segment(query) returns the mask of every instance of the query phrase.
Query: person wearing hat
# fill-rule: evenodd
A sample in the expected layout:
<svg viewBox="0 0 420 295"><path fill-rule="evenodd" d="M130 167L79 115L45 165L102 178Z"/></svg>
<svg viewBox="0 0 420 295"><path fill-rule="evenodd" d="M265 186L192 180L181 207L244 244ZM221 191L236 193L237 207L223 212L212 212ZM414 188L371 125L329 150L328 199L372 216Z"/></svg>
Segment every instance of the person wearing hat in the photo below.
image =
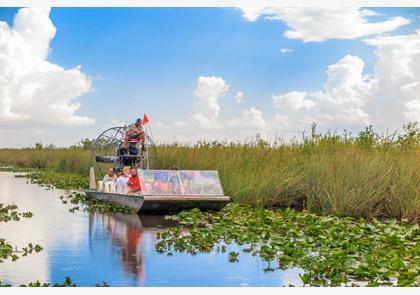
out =
<svg viewBox="0 0 420 295"><path fill-rule="evenodd" d="M142 146L142 151L144 148L144 141L145 143L144 134L144 130L142 125L142 121L140 118L136 120L134 124L129 125L125 131L124 136L124 148L128 148L129 154L132 155L138 155L138 150L136 146L137 143L140 142Z"/></svg>

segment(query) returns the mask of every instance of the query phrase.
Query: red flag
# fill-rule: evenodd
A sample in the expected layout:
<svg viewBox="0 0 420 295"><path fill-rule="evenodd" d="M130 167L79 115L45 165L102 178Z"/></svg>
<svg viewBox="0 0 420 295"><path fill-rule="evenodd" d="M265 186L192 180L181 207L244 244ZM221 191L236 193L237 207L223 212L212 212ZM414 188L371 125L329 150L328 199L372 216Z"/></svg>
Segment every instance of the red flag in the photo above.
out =
<svg viewBox="0 0 420 295"><path fill-rule="evenodd" d="M145 113L142 121L142 125L145 125L149 123L149 119L147 115Z"/></svg>

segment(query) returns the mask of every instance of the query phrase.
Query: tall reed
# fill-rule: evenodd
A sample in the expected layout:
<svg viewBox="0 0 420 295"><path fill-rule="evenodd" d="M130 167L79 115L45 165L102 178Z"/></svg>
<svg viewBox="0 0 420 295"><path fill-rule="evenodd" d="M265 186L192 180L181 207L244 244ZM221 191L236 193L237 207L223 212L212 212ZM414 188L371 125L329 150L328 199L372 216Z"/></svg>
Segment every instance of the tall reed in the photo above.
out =
<svg viewBox="0 0 420 295"><path fill-rule="evenodd" d="M169 169L175 165L182 169L205 170L218 170L225 193L238 202L267 207L279 207L290 206L322 213L329 213L366 218L381 217L407 218L414 222L419 222L420 214L420 131L416 124L405 126L405 133L391 138L377 135L370 126L364 130L356 137L349 137L345 135L317 134L314 127L311 135L298 144L270 144L261 140L242 144L235 143L201 142L191 146L176 144L158 146L158 169ZM24 167L49 168L58 172L66 172L87 175L90 155L89 149L72 148L0 149L0 164Z"/></svg>

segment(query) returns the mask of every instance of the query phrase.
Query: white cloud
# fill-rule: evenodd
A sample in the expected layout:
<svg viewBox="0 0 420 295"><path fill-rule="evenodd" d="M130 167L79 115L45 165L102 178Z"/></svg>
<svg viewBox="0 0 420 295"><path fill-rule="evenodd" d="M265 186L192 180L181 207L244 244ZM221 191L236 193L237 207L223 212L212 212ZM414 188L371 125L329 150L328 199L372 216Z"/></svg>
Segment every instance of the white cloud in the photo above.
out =
<svg viewBox="0 0 420 295"><path fill-rule="evenodd" d="M420 45L419 30L416 34L397 36L384 36L363 40L366 44L374 46L377 59L374 73L365 74L365 63L361 58L351 55L346 55L335 63L327 67L324 86L314 91L296 90L272 96L272 104L275 114L270 118L264 116L265 110L252 107L242 110L238 116L220 116L222 105L218 99L225 94L228 88L227 84L222 77L199 77L194 95L199 98L194 107L194 115L199 114L208 121L201 122L199 117L194 116L188 121L174 122L172 126L179 126L176 133L170 132L168 137L193 142L204 137L208 140L220 140L226 138L230 140L238 139L242 140L246 137L253 136L258 133L265 138L275 138L279 133L288 138L308 128L312 122L318 122L320 127L324 130L344 130L357 131L372 123L376 128L384 131L388 129L394 130L399 128L408 121L419 120L420 114L420 94L419 87L420 81L419 64ZM242 96L241 92L237 92L235 97Z"/></svg>
<svg viewBox="0 0 420 295"><path fill-rule="evenodd" d="M7 23L0 21L0 62L2 69L0 76L0 122L3 127L15 127L33 125L58 125L77 126L91 124L95 121L85 116L79 116L75 114L82 104L76 99L91 89L91 81L81 70L80 66L70 69L66 69L47 60L50 49L50 43L55 36L56 30L49 16L50 8L21 8L15 16L13 26L9 27Z"/></svg>
<svg viewBox="0 0 420 295"><path fill-rule="evenodd" d="M200 76L197 81L197 85L194 94L198 99L193 105L193 114L188 120L176 120L169 124L167 128L159 128L160 138L159 142L174 142L179 141L187 143L193 143L199 140L222 140L227 139L231 140L238 139L238 140L252 137L259 133L263 136L269 135L270 124L264 117L262 111L254 107L242 110L238 117L232 116L220 116L221 106L219 98L225 95L229 88L227 82L221 77L206 77ZM244 92L240 91L235 94L235 100L242 99Z"/></svg>
<svg viewBox="0 0 420 295"><path fill-rule="evenodd" d="M225 81L220 77L208 77L200 76L198 79L196 88L193 94L199 99L194 103L193 110L193 120L197 123L202 127L206 129L216 129L220 127L220 125L217 121L220 109L219 102L219 98L225 95L229 88Z"/></svg>
<svg viewBox="0 0 420 295"><path fill-rule="evenodd" d="M272 96L273 106L277 109L277 114L275 118L275 123L279 123L279 128L292 127L302 128L314 121L328 126L340 126L347 127L353 125L365 125L370 123L370 117L365 108L368 99L375 89L376 81L363 75L364 62L358 57L347 55L335 64L328 67L327 74L328 77L323 90L311 92L305 92L293 91L288 93Z"/></svg>
<svg viewBox="0 0 420 295"><path fill-rule="evenodd" d="M240 91L236 93L234 97L235 101L239 104L242 102L244 94L244 92Z"/></svg>
<svg viewBox="0 0 420 295"><path fill-rule="evenodd" d="M414 100L410 100L405 103L404 104L404 109L403 113L407 120L412 121L416 121L420 122L420 100L418 99L412 99Z"/></svg>
<svg viewBox="0 0 420 295"><path fill-rule="evenodd" d="M110 118L109 123L108 122L107 126L112 127L116 127L125 126L126 124L125 122L119 119L115 118Z"/></svg>
<svg viewBox="0 0 420 295"><path fill-rule="evenodd" d="M393 31L399 27L409 23L408 19L401 17L394 17L382 22L369 22L366 17L377 15L374 11L360 8L242 8L242 16L249 21L255 21L262 17L271 20L281 21L286 23L289 29L283 34L290 39L298 39L304 42L319 42L331 39L353 39L361 37L379 34Z"/></svg>
<svg viewBox="0 0 420 295"><path fill-rule="evenodd" d="M419 120L420 115L418 106L420 103L420 29L415 33L407 35L387 36L379 36L375 38L364 40L365 43L375 47L374 53L378 57L378 61L375 65L375 78L378 82L378 90L369 105L369 110L374 121L377 124L384 127L391 127L400 126L405 122L412 120Z"/></svg>
<svg viewBox="0 0 420 295"><path fill-rule="evenodd" d="M308 94L307 92L303 92L293 91L294 92L290 92L283 95L274 96L272 97L273 101L273 106L278 109L281 109L290 111L304 109L309 109L316 103L312 100L307 98Z"/></svg>
<svg viewBox="0 0 420 295"><path fill-rule="evenodd" d="M174 124L176 127L181 127L179 128L186 126L187 124L187 122L185 121L175 121Z"/></svg>
<svg viewBox="0 0 420 295"><path fill-rule="evenodd" d="M363 41L367 44L375 46L375 53L378 58L373 76L363 74L364 66L363 60L355 56L347 55L335 64L329 66L327 72L327 79L322 90L310 92L295 91L273 96L271 101L277 112L273 122L279 129L301 129L313 122L319 122L323 127L337 128L362 127L371 124L380 129L397 129L409 121L420 121L420 30L414 34L395 36L381 36Z"/></svg>
<svg viewBox="0 0 420 295"><path fill-rule="evenodd" d="M244 130L253 129L264 131L268 128L268 125L267 121L263 118L262 111L255 108L256 107L250 107L252 108L246 109L242 112L242 116L239 118L235 118L226 124L230 127L238 127Z"/></svg>
<svg viewBox="0 0 420 295"><path fill-rule="evenodd" d="M293 51L293 49L287 48L282 48L281 47L280 52L284 54L285 53L292 53Z"/></svg>
<svg viewBox="0 0 420 295"><path fill-rule="evenodd" d="M168 129L171 127L167 125L160 121L157 121L156 124L157 127L160 128L164 129Z"/></svg>

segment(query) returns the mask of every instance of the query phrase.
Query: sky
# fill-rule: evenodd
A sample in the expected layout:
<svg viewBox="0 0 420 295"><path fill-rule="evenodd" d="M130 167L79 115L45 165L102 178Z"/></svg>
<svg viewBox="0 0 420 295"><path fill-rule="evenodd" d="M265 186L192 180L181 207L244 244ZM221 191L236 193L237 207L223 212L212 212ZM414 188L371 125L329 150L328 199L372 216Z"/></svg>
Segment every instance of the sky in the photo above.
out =
<svg viewBox="0 0 420 295"><path fill-rule="evenodd" d="M198 140L215 140L244 141L257 135L269 140L277 138L287 140L309 129L312 122L317 122L320 131L341 132L345 129L355 134L369 125L382 132L400 130L408 121L420 121L420 8L134 8L0 8L0 147L27 147L39 142L67 147L84 138L94 138L107 128L129 124L147 113L155 142L181 142L192 143Z"/></svg>

